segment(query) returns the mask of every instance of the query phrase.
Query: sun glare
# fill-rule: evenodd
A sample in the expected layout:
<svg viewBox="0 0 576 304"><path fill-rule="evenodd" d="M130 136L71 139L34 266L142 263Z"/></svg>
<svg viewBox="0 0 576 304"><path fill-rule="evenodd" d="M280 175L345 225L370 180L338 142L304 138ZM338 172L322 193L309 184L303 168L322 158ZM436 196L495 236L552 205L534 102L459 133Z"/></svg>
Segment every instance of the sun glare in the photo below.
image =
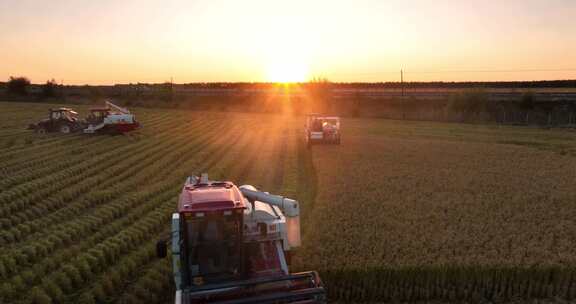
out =
<svg viewBox="0 0 576 304"><path fill-rule="evenodd" d="M256 44L252 49L256 50L258 56L257 60L261 63L262 75L266 81L280 83L291 83L304 82L309 79L312 60L312 55L316 47L317 41L317 37L311 36L305 23L298 22L292 18L275 18L269 20L269 26L263 31L264 35L257 40Z"/></svg>
<svg viewBox="0 0 576 304"><path fill-rule="evenodd" d="M308 72L307 66L303 63L299 62L279 61L269 64L268 69L268 73L267 77L269 81L280 83L284 83L303 82L307 80Z"/></svg>

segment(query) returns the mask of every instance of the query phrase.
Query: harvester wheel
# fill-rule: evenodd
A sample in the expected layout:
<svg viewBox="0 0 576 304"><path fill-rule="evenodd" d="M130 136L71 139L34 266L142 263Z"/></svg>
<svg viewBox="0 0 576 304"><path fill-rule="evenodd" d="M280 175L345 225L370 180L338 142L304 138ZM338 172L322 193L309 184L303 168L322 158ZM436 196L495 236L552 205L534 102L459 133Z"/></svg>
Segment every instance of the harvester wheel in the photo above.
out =
<svg viewBox="0 0 576 304"><path fill-rule="evenodd" d="M67 134L71 132L71 129L69 125L61 125L59 131L62 133Z"/></svg>
<svg viewBox="0 0 576 304"><path fill-rule="evenodd" d="M46 128L42 127L39 127L35 129L36 133L41 134L46 134L47 132Z"/></svg>

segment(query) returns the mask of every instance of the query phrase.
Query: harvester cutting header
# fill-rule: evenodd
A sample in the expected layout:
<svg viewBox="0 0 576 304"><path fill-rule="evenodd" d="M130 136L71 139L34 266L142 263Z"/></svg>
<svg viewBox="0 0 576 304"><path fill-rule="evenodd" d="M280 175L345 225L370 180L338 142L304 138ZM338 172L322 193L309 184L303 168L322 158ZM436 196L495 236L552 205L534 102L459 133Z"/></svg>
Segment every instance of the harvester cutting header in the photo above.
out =
<svg viewBox="0 0 576 304"><path fill-rule="evenodd" d="M131 113L128 109L120 107L112 103L107 101L104 107L90 108L90 114L83 120L79 119L77 112L69 108L62 108L50 109L48 118L41 121L35 124L30 124L28 128L34 130L38 133L56 132L65 133L69 133L81 131L88 134L99 133L108 133L119 134L131 131L140 127L139 122L135 120L135 115Z"/></svg>
<svg viewBox="0 0 576 304"><path fill-rule="evenodd" d="M171 244L174 278L176 289L175 303L325 303L325 292L318 274L313 271L293 274L289 273L290 251L300 245L299 203L294 200L260 191L249 185L238 187L231 182L210 181L205 173L201 177L189 177L186 181L179 197L178 211L172 215ZM158 255L164 258L167 254L167 246L165 241L159 241L158 246Z"/></svg>

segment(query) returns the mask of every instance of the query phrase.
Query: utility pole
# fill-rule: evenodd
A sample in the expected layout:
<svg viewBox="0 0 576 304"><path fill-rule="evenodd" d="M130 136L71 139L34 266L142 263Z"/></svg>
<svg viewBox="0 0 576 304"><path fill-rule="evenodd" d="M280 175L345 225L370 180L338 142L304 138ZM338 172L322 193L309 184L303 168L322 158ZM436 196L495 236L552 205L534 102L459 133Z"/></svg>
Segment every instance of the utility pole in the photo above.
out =
<svg viewBox="0 0 576 304"><path fill-rule="evenodd" d="M173 82L173 78L171 75L170 84L170 102L173 102L174 89L173 88L174 84Z"/></svg>
<svg viewBox="0 0 576 304"><path fill-rule="evenodd" d="M402 68L400 72L401 80L401 94L402 112L402 117L404 121L405 119L405 108L404 91L404 83L403 70Z"/></svg>
<svg viewBox="0 0 576 304"><path fill-rule="evenodd" d="M404 84L403 73L403 69L401 69L401 90L402 94L401 92L402 100L404 97Z"/></svg>

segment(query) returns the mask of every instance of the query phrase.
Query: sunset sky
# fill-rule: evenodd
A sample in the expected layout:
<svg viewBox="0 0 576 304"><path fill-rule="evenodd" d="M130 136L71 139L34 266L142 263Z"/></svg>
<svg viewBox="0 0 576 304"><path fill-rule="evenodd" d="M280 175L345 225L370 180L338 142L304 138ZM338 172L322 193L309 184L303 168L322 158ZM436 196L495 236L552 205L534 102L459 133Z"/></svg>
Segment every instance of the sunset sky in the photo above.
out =
<svg viewBox="0 0 576 304"><path fill-rule="evenodd" d="M263 0L226 1L222 0L109 0L89 1L67 0L0 0L0 82L11 76L27 76L34 82L43 82L52 78L71 84L104 84L138 82L164 82L173 77L175 82L224 81L302 81L314 76L327 78L332 81L397 81L402 68L406 70L406 78L410 81L423 81L576 79L576 0L486 0L482 1L430 0L366 0L344 1L287 0L283 1Z"/></svg>

